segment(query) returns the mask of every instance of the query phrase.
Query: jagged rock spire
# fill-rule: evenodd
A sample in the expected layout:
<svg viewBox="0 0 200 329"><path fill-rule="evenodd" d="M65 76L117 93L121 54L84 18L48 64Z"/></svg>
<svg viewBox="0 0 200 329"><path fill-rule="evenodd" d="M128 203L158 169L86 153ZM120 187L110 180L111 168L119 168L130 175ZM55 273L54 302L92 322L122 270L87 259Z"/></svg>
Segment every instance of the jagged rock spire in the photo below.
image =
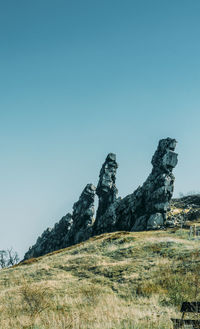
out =
<svg viewBox="0 0 200 329"><path fill-rule="evenodd" d="M118 221L118 226L120 229L126 226L129 230L138 231L149 229L154 229L162 227L164 224L166 219L166 215L173 192L175 178L172 172L177 163L177 153L174 152L176 144L176 139L167 138L159 141L158 147L152 159L153 170L143 185L136 190L133 194L126 197L122 200L118 208L116 209Z"/></svg>
<svg viewBox="0 0 200 329"><path fill-rule="evenodd" d="M167 138L159 141L158 147L152 159L152 163L153 167L152 171L147 180L144 184L143 187L146 197L146 213L150 215L147 221L147 229L156 228L163 225L166 219L166 214L169 209L169 204L173 194L174 186L174 182L175 178L172 172L174 168L177 164L178 160L177 158L178 154L174 152L177 143L175 139Z"/></svg>
<svg viewBox="0 0 200 329"><path fill-rule="evenodd" d="M88 239L91 234L92 229L92 225L94 221L94 214L95 212L94 207L94 203L96 188L93 184L87 184L80 196L79 200L73 205L73 212L72 214L73 224L69 233L68 238L68 245L74 244L84 240Z"/></svg>
<svg viewBox="0 0 200 329"><path fill-rule="evenodd" d="M164 171L170 173L177 164L178 160L177 159L177 153L174 152L177 142L175 139L172 139L168 137L169 138L163 139L162 138L159 142L158 147L154 155L153 155L151 163L152 163L154 172L155 171Z"/></svg>
<svg viewBox="0 0 200 329"><path fill-rule="evenodd" d="M99 180L96 192L99 198L99 202L96 219L98 220L98 218L102 216L111 204L113 204L116 200L118 191L115 184L116 178L116 173L118 166L117 162L116 161L116 155L112 153L109 153L106 158L105 162L102 166L99 177Z"/></svg>

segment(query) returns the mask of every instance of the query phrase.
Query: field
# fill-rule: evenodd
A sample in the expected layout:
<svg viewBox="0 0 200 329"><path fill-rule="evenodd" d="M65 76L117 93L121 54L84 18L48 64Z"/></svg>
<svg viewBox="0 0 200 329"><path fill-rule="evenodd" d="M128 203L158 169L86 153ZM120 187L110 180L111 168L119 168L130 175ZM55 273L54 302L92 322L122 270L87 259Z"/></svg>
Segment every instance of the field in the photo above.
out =
<svg viewBox="0 0 200 329"><path fill-rule="evenodd" d="M166 231L142 232L135 233L125 232L110 233L95 237L85 242L36 259L32 259L14 267L0 270L0 329L113 329L172 328L171 317L180 317L179 309L182 301L191 301L200 300L200 240L189 237L189 231L185 229L170 229Z"/></svg>

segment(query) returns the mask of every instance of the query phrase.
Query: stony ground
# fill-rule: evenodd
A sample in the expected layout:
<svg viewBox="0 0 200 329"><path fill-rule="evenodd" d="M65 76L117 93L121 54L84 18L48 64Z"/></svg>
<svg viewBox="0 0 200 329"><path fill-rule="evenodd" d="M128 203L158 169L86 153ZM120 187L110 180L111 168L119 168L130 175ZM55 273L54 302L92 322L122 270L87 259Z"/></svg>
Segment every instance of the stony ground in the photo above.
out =
<svg viewBox="0 0 200 329"><path fill-rule="evenodd" d="M78 245L35 259L29 260L17 267L0 270L0 328L9 329L64 329L68 328L77 329L93 329L168 328L172 328L171 317L180 317L179 310L182 301L200 300L200 281L199 277L200 269L200 240L189 237L189 229L169 229L165 231L154 231L133 233L127 232L120 232L105 234L91 239Z"/></svg>
<svg viewBox="0 0 200 329"><path fill-rule="evenodd" d="M199 223L200 215L200 194L195 194L197 195L192 195L184 196L184 197L171 200L170 210L167 215L168 215L168 220L169 226L176 226L189 228L191 226L196 225L198 229L199 227L200 229L200 221Z"/></svg>

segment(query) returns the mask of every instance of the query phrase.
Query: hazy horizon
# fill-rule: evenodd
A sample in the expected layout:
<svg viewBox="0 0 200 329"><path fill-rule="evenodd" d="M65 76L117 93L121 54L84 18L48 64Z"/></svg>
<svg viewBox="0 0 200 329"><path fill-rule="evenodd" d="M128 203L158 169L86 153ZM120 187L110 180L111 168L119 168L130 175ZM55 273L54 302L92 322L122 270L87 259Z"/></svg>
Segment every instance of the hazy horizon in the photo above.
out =
<svg viewBox="0 0 200 329"><path fill-rule="evenodd" d="M108 152L117 153L118 168L116 185L122 197L132 192L144 182L151 170L151 159L160 138L172 137L177 140L178 165L173 172L176 178L174 196L200 190L200 176L199 172L200 156L199 146L200 134L200 45L199 41L200 27L200 2L196 0L150 1L120 0L83 0L67 1L37 0L28 2L24 0L0 2L0 36L1 44L0 61L1 75L0 120L1 164L0 214L1 226L0 249L6 249L12 246L22 256L48 226L52 227L65 214L72 211L73 203L77 201L86 183L97 185L99 171Z"/></svg>

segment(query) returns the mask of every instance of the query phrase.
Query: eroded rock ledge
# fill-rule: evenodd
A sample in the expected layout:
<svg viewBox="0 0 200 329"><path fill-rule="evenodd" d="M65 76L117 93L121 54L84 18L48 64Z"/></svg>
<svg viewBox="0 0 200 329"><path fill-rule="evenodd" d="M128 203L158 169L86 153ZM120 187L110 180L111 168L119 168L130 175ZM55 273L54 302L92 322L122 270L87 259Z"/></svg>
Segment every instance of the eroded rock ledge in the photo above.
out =
<svg viewBox="0 0 200 329"><path fill-rule="evenodd" d="M167 220L167 213L170 208L170 201L172 197L174 185L174 176L172 172L177 163L177 153L175 153L176 139L167 138L159 141L158 147L151 161L153 167L152 171L143 185L138 187L136 191L122 199L117 197L118 191L115 184L116 180L116 172L118 167L115 154L109 153L101 169L97 189L93 184L88 184L84 189L78 201L74 204L72 215L68 214L61 219L59 223L55 224L54 228L45 230L41 236L37 240L35 245L31 247L24 257L24 259L41 256L45 254L83 241L94 235L121 230L134 231L138 231L163 228ZM94 216L94 204L95 194L99 199L99 203L95 220Z"/></svg>

